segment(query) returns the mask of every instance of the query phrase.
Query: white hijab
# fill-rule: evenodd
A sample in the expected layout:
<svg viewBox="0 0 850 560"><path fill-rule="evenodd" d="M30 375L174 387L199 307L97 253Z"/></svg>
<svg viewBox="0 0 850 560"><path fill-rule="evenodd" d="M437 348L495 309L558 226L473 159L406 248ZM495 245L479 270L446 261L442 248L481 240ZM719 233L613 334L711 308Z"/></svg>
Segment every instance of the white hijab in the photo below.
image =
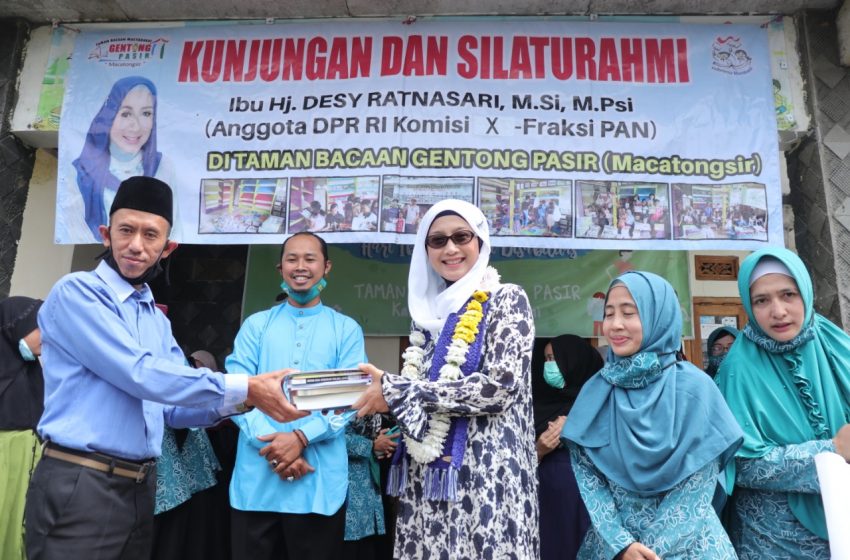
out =
<svg viewBox="0 0 850 560"><path fill-rule="evenodd" d="M461 200L448 199L440 201L431 207L423 217L419 225L412 256L408 282L408 306L411 317L418 326L435 334L441 330L449 314L457 312L460 308L480 286L488 266L490 253L489 230L486 218L476 206ZM469 224L470 228L482 241L478 259L466 275L447 288L445 280L438 275L430 265L425 242L429 230L436 216L443 211L454 211Z"/></svg>

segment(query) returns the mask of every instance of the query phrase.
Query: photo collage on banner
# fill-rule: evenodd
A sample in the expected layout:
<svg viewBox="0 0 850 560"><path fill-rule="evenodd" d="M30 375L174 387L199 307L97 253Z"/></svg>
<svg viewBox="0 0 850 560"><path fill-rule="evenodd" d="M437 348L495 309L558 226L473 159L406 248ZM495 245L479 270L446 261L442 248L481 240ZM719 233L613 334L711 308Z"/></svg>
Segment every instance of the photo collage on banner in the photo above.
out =
<svg viewBox="0 0 850 560"><path fill-rule="evenodd" d="M579 209L577 220L577 235L583 238L645 240L670 239L668 185L664 183L615 182L597 181L577 181L576 204Z"/></svg>
<svg viewBox="0 0 850 560"><path fill-rule="evenodd" d="M735 183L722 185L672 184L673 220L673 234L676 239L716 239L723 240L750 239L766 241L768 228L767 199L765 185L756 183Z"/></svg>
<svg viewBox="0 0 850 560"><path fill-rule="evenodd" d="M409 177L386 175L380 176L292 178L288 189L286 179L206 179L202 181L199 234L230 233L291 234L303 231L320 232L379 232L415 234L421 217L437 201L450 198L463 200L478 205L484 213L493 236L647 240L672 239L746 239L767 240L767 210L765 185L756 183L709 185L603 181L574 181L547 179L483 178L472 178L444 177Z"/></svg>

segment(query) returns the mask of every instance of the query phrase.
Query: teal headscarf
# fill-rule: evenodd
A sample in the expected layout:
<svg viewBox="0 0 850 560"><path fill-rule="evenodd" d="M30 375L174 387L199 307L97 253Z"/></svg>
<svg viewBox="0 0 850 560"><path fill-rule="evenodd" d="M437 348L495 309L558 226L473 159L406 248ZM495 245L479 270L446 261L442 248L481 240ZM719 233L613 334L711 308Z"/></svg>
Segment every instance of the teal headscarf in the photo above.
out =
<svg viewBox="0 0 850 560"><path fill-rule="evenodd" d="M781 248L766 248L749 255L741 265L738 282L741 299L749 318L749 322L721 365L716 380L732 411L744 430L744 442L736 456L743 458L760 458L776 447L831 438L850 418L850 337L839 328L813 311L813 291L811 279L802 261L791 251ZM796 282L805 306L804 327L792 341L781 344L767 336L754 319L750 299L750 278L757 263L766 256L776 258L787 267ZM788 499L793 514L805 527L821 538L828 539L821 497L817 494L788 493ZM733 464L727 472L729 482L734 477Z"/></svg>
<svg viewBox="0 0 850 560"><path fill-rule="evenodd" d="M594 465L610 480L631 491L645 495L665 492L711 462L721 458L721 469L733 456L742 439L741 431L713 381L690 362L676 360L676 352L681 345L682 317L678 299L672 286L661 277L648 272L630 271L614 280L608 289L623 283L636 302L643 332L639 352L629 357L618 357L609 349L606 365L585 384L574 405L562 436L584 448Z"/></svg>
<svg viewBox="0 0 850 560"><path fill-rule="evenodd" d="M704 369L711 377L715 376L722 362L725 358L727 353L716 356L711 352L712 347L717 340L725 336L731 336L736 339L740 333L736 328L729 326L723 326L714 330L709 336L707 340L707 347L709 356L707 365Z"/></svg>

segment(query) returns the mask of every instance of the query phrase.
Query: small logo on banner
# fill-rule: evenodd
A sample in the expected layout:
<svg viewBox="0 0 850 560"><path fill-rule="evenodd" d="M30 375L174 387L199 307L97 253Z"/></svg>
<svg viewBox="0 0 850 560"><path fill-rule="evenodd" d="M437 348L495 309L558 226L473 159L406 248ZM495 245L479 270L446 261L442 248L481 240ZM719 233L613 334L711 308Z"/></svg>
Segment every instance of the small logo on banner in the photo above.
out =
<svg viewBox="0 0 850 560"><path fill-rule="evenodd" d="M168 40L161 37L154 40L145 38L129 37L115 37L99 41L89 53L88 59L113 67L122 67L135 68L155 59L163 59L165 47Z"/></svg>
<svg viewBox="0 0 850 560"><path fill-rule="evenodd" d="M716 37L712 47L712 69L720 72L737 75L749 73L752 69L752 59L745 48L742 40L738 37L732 36Z"/></svg>

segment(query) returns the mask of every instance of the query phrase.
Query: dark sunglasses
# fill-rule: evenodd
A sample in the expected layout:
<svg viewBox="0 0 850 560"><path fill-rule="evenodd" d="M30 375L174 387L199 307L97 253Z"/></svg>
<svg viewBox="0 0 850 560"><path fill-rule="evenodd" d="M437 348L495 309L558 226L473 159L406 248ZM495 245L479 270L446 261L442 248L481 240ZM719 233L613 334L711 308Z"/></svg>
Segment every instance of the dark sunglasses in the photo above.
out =
<svg viewBox="0 0 850 560"><path fill-rule="evenodd" d="M460 246L465 245L472 241L477 236L471 230L459 230L448 236L441 234L437 234L427 237L425 243L427 247L437 249L445 247L449 240L451 240L455 246Z"/></svg>

